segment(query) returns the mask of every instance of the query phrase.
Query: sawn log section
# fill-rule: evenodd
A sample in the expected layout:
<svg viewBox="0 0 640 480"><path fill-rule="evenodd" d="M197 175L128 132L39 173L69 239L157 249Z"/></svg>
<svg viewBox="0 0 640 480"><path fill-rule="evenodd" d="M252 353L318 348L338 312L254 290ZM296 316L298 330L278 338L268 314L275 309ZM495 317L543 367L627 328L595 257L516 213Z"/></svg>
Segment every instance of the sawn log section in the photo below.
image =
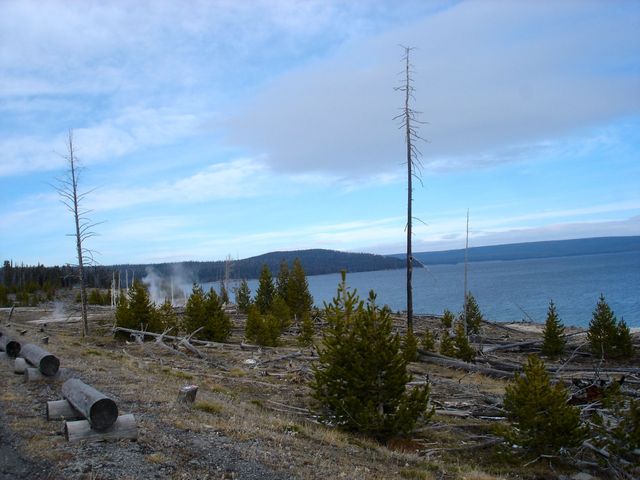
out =
<svg viewBox="0 0 640 480"><path fill-rule="evenodd" d="M62 385L62 393L65 399L79 412L85 417L90 424L92 428L98 431L104 431L113 425L118 418L118 408L115 402L102 393L78 379L69 379Z"/></svg>

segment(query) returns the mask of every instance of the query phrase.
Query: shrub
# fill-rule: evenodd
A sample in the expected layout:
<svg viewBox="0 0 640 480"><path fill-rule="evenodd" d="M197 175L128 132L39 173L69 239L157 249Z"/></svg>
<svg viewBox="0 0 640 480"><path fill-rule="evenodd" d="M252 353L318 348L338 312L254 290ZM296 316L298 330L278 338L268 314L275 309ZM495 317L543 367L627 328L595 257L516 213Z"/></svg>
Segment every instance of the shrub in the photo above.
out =
<svg viewBox="0 0 640 480"><path fill-rule="evenodd" d="M256 344L266 346L277 346L279 337L281 333L281 324L279 319L270 313L262 314L256 306L252 305L249 309L247 321L245 328L245 337L250 341Z"/></svg>
<svg viewBox="0 0 640 480"><path fill-rule="evenodd" d="M542 354L553 357L563 354L566 343L566 339L564 337L565 328L564 326L558 317L554 302L551 300L549 304L547 315L543 332L544 341L542 347Z"/></svg>
<svg viewBox="0 0 640 480"><path fill-rule="evenodd" d="M565 448L577 446L582 442L586 432L580 421L580 410L576 407L567 404L568 393L565 387L560 383L552 385L543 363L536 355L531 355L524 366L524 376L516 373L513 382L507 386L504 401L504 407L507 413L507 418L513 423L513 428L506 433L507 439L528 449L537 454L557 454L561 448Z"/></svg>
<svg viewBox="0 0 640 480"><path fill-rule="evenodd" d="M411 431L419 417L425 414L429 395L429 385L408 390L406 386L412 377L407 370L407 361L401 349L399 335L393 334L390 312L387 307L380 309L375 303L375 294L371 292L366 306L358 298L356 292L348 292L343 272L343 280L338 289L337 295L329 305L325 304L325 314L327 325L318 363L314 366L313 395L323 408L325 418L342 429L360 432L382 440L397 434L403 434ZM424 416L429 417L432 411Z"/></svg>

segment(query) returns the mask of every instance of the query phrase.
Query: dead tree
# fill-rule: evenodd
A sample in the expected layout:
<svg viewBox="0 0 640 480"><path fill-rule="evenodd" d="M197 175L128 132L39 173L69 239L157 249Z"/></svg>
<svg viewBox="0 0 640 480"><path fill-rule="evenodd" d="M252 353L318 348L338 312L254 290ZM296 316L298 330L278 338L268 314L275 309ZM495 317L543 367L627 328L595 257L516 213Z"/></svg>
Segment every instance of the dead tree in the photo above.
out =
<svg viewBox="0 0 640 480"><path fill-rule="evenodd" d="M415 99L413 95L414 90L412 74L412 66L410 62L410 54L413 48L403 46L404 52L403 59L405 63L403 83L395 89L404 93L404 105L401 109L401 113L393 119L399 121L399 128L405 130L407 178L407 219L406 230L407 236L406 263L407 277L406 281L407 295L407 327L409 331L413 332L413 306L412 283L413 256L412 251L412 223L414 219L412 212L413 190L413 179L417 180L422 184L420 171L422 167L420 160L421 153L415 144L420 140L424 140L419 134L419 124L425 123L418 120L419 112L411 108L411 101Z"/></svg>
<svg viewBox="0 0 640 480"><path fill-rule="evenodd" d="M84 267L89 264L93 263L93 251L88 249L84 245L86 240L96 234L92 229L98 224L92 223L88 216L90 212L82 207L83 200L91 191L79 192L79 176L80 170L74 149L73 138L73 131L69 129L68 136L67 153L63 157L67 162L67 170L66 175L58 180L58 184L55 188L62 199L62 202L73 215L75 229L74 233L67 235L75 237L76 242L77 268L77 274L80 284L81 306L83 329L83 337L89 334L87 311L87 292L86 277Z"/></svg>

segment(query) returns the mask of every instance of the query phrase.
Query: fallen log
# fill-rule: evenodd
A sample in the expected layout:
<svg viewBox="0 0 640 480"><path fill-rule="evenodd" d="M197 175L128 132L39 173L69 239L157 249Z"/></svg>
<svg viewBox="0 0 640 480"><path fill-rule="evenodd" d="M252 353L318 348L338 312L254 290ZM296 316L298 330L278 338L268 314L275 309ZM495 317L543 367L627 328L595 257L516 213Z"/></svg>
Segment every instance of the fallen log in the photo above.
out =
<svg viewBox="0 0 640 480"><path fill-rule="evenodd" d="M0 351L4 351L8 357L13 358L17 357L21 350L21 344L6 334L2 333L4 334L0 338Z"/></svg>
<svg viewBox="0 0 640 480"><path fill-rule="evenodd" d="M0 352L0 360L5 360L9 358L7 354L4 352Z"/></svg>
<svg viewBox="0 0 640 480"><path fill-rule="evenodd" d="M35 367L39 369L42 374L48 376L53 376L59 371L60 362L58 358L49 352L34 344L23 345L20 351L20 356L24 358Z"/></svg>
<svg viewBox="0 0 640 480"><path fill-rule="evenodd" d="M71 373L68 369L63 368L58 370L55 375L51 376L45 375L41 373L39 369L35 368L27 367L24 372L25 382L50 381L63 381L69 377Z"/></svg>
<svg viewBox="0 0 640 480"><path fill-rule="evenodd" d="M136 422L133 414L126 414L117 417L116 421L109 427L104 430L100 431L91 428L91 424L86 420L66 421L64 427L65 438L70 442L86 441L90 442L103 441L111 441L125 439L136 440L138 435Z"/></svg>
<svg viewBox="0 0 640 480"><path fill-rule="evenodd" d="M79 412L66 400L62 399L63 400L48 401L46 405L46 417L48 421L57 420L75 420L84 419L85 417Z"/></svg>
<svg viewBox="0 0 640 480"><path fill-rule="evenodd" d="M444 358L428 355L419 355L419 360L425 362L451 368L463 370L469 372L477 372L493 378L508 379L513 378L513 373L477 365L459 360L448 358Z"/></svg>
<svg viewBox="0 0 640 480"><path fill-rule="evenodd" d="M62 387L62 393L64 398L87 419L91 426L94 430L103 431L112 426L118 418L118 408L116 404L113 400L97 390L78 379L73 378L66 381Z"/></svg>
<svg viewBox="0 0 640 480"><path fill-rule="evenodd" d="M14 373L19 374L24 374L27 368L27 364L24 358L18 357L19 358L15 358L14 365Z"/></svg>

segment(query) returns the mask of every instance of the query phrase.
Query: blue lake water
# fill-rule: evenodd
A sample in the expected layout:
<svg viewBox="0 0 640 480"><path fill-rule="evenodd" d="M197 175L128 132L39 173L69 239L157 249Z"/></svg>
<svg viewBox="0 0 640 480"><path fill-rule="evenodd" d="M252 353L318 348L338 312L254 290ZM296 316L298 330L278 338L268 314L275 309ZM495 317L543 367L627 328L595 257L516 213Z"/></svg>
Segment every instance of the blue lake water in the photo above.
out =
<svg viewBox="0 0 640 480"><path fill-rule="evenodd" d="M542 323L545 319L549 300L553 299L561 318L566 325L587 326L599 297L602 292L619 320L622 316L630 327L640 327L640 252L622 253L508 261L472 262L468 264L468 287L476 299L486 319L497 321L517 321L531 319ZM441 313L446 308L458 313L462 309L464 268L462 264L450 265L436 265L423 269L415 269L413 275L414 313ZM366 298L369 290L376 290L379 305L388 304L393 311L406 310L406 273L403 269L382 271L351 273L346 276L348 285L359 292L362 299ZM340 278L339 274L308 276L310 290L317 306L330 301L335 294ZM249 285L254 295L257 287L257 280L250 280Z"/></svg>

